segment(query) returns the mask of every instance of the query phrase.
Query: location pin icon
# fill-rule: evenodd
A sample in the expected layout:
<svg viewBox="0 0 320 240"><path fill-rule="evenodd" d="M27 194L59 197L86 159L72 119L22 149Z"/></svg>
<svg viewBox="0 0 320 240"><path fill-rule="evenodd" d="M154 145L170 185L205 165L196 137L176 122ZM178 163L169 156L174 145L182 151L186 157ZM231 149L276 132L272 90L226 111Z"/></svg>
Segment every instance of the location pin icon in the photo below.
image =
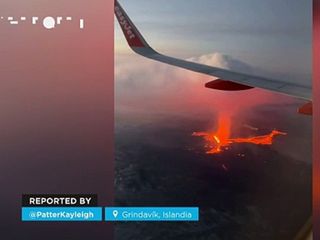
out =
<svg viewBox="0 0 320 240"><path fill-rule="evenodd" d="M112 212L114 217L117 218L118 214L118 212L119 211L115 210Z"/></svg>

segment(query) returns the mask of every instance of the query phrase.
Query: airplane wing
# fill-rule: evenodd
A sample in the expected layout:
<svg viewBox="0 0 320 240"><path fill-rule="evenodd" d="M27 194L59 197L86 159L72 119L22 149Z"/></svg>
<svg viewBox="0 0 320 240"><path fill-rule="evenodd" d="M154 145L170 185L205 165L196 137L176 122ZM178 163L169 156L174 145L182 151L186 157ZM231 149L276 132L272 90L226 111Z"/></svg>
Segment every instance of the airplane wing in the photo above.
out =
<svg viewBox="0 0 320 240"><path fill-rule="evenodd" d="M190 70L196 72L206 74L218 78L218 80L215 80L206 84L206 87L221 90L226 90L230 91L237 90L244 90L256 87L273 91L307 100L311 100L312 91L310 87L267 78L240 73L224 69L206 65L188 61L164 55L157 52L151 48L126 13L117 0L115 2L115 14L121 27L127 41L132 50L138 54L151 59L171 65ZM304 111L306 106L302 106Z"/></svg>

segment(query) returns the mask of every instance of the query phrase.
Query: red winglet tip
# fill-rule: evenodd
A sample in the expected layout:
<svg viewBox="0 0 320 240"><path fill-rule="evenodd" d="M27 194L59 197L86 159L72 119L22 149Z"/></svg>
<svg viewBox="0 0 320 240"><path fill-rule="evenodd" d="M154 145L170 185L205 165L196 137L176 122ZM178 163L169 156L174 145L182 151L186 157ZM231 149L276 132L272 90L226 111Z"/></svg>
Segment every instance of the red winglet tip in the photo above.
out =
<svg viewBox="0 0 320 240"><path fill-rule="evenodd" d="M119 1L115 1L115 14L118 20L126 39L130 47L146 47L143 40L142 40L138 31L124 11L118 2Z"/></svg>

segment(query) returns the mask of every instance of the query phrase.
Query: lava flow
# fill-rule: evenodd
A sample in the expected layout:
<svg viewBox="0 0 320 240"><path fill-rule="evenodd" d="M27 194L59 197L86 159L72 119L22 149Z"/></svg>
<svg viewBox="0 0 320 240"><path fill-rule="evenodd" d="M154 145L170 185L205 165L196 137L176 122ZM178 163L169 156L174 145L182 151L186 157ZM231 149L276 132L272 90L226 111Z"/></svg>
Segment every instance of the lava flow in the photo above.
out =
<svg viewBox="0 0 320 240"><path fill-rule="evenodd" d="M217 131L213 132L194 132L191 136L197 136L202 137L206 141L205 148L208 149L206 153L209 154L216 154L228 149L228 145L229 146L234 143L249 143L259 145L272 145L274 137L278 135L286 135L286 133L277 130L273 130L270 134L258 136L243 138L230 138L230 133L231 123L230 118L226 117L220 117L218 123L218 127Z"/></svg>

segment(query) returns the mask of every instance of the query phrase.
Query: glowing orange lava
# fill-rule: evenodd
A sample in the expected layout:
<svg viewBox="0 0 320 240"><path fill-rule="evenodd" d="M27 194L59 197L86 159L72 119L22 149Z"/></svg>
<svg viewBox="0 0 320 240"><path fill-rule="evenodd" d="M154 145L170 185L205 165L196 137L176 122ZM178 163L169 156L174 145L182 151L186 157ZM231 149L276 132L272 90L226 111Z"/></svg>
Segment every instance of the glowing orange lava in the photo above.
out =
<svg viewBox="0 0 320 240"><path fill-rule="evenodd" d="M206 142L205 147L207 149L206 154L216 154L221 152L224 150L228 149L228 146L234 143L249 143L259 145L272 145L274 137L278 135L286 135L286 133L277 130L273 130L270 134L258 136L243 138L230 138L230 130L231 122L229 117L223 116L219 118L217 131L213 132L194 132L191 136L198 136L203 137Z"/></svg>

